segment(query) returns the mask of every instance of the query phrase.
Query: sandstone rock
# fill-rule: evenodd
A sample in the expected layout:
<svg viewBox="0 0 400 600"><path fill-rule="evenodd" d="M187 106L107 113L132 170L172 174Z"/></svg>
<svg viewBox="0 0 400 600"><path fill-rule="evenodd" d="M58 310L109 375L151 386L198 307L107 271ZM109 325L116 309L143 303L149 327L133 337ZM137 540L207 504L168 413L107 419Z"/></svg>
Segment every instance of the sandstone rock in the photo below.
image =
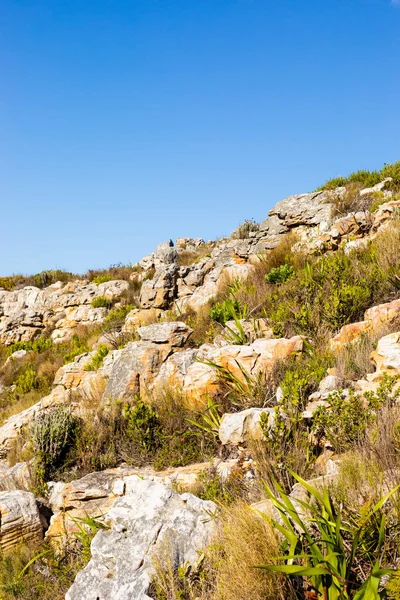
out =
<svg viewBox="0 0 400 600"><path fill-rule="evenodd" d="M190 494L180 495L165 485L133 476L127 484L127 495L116 500L108 515L108 520L112 526L111 530L98 532L91 544L92 558L84 570L79 573L73 585L66 595L66 600L106 600L113 598L120 600L146 600L153 571L153 561L157 552L169 554L174 567L189 564L195 565L199 559L198 552L209 543L215 524L206 514L215 511L215 505L211 502L202 501Z"/></svg>
<svg viewBox="0 0 400 600"><path fill-rule="evenodd" d="M391 321L396 318L400 316L400 298L391 302L378 305L371 308L366 311L364 316L365 320L372 322L373 328L384 322Z"/></svg>
<svg viewBox="0 0 400 600"><path fill-rule="evenodd" d="M400 333L398 332L383 336L378 342L376 351L371 354L371 358L376 366L376 373L368 374L367 377L368 381L380 381L385 373L389 375L400 375Z"/></svg>
<svg viewBox="0 0 400 600"><path fill-rule="evenodd" d="M104 393L104 398L126 400L131 400L137 395L145 395L159 370L161 365L166 359L172 351L171 347L167 344L157 344L141 341L143 342L129 342L124 348L113 353L113 360L110 375Z"/></svg>
<svg viewBox="0 0 400 600"><path fill-rule="evenodd" d="M328 203L333 198L333 193L328 191L316 192L291 196L277 203L273 209L269 213L270 216L276 216L285 223L286 227L292 227L302 225L307 225L311 226L319 224L322 221L330 221L332 214L332 204Z"/></svg>
<svg viewBox="0 0 400 600"><path fill-rule="evenodd" d="M361 321L363 322L353 323L343 326L337 335L335 336L329 341L330 349L334 351L337 351L344 347L347 344L357 339L361 333L369 331L370 325L370 321Z"/></svg>
<svg viewBox="0 0 400 600"><path fill-rule="evenodd" d="M219 437L222 444L227 445L238 445L247 443L251 440L259 440L263 439L264 435L260 425L261 414L268 416L268 425L272 428L274 419L274 408L251 408L237 413L223 414L219 430Z"/></svg>
<svg viewBox="0 0 400 600"><path fill-rule="evenodd" d="M131 333L136 331L138 327L145 326L151 323L155 323L160 320L165 311L156 308L144 309L140 309L136 308L129 312L125 320L123 328L122 327L123 332Z"/></svg>
<svg viewBox="0 0 400 600"><path fill-rule="evenodd" d="M109 472L94 472L79 479L66 484L61 482L49 485L51 492L49 498L49 503L54 514L51 518L50 526L46 533L46 538L54 540L56 544L62 545L70 535L79 530L76 521L87 516L100 519L108 512L117 497L123 495L125 491L125 485L122 478L117 473Z"/></svg>
<svg viewBox="0 0 400 600"><path fill-rule="evenodd" d="M8 463L0 463L0 491L21 490L29 491L33 485L32 470L30 464L25 462L17 463L13 466L9 468Z"/></svg>
<svg viewBox="0 0 400 600"><path fill-rule="evenodd" d="M124 293L128 291L129 287L129 283L124 280L114 280L102 283L97 286L98 288L99 296L104 296L107 300L114 301L120 298Z"/></svg>
<svg viewBox="0 0 400 600"><path fill-rule="evenodd" d="M299 335L289 339L258 339L249 346L233 345L228 345L217 348L212 347L207 351L199 349L198 359L213 363L228 370L245 385L247 384L245 374L256 377L261 373L267 374L273 367L277 360L286 358L295 352L300 352L303 348L303 340ZM202 362L197 362L189 366L183 385L183 393L189 405L197 406L202 404L207 396L212 396L220 390L220 383L217 370L210 365Z"/></svg>
<svg viewBox="0 0 400 600"><path fill-rule="evenodd" d="M319 385L319 392L323 394L332 392L338 389L342 386L342 380L340 377L333 375L329 375L322 379Z"/></svg>
<svg viewBox="0 0 400 600"><path fill-rule="evenodd" d="M0 492L0 549L4 551L9 549L21 543L39 543L43 536L43 530L35 498L32 493L20 490L13 490Z"/></svg>
<svg viewBox="0 0 400 600"><path fill-rule="evenodd" d="M151 342L157 344L168 344L174 347L182 347L193 332L184 322L178 321L174 321L170 322L165 322L158 324L154 324L138 328L137 332L141 340L147 342Z"/></svg>
<svg viewBox="0 0 400 600"><path fill-rule="evenodd" d="M183 388L185 377L187 375L189 367L194 363L198 354L198 349L187 349L180 352L176 352L167 358L165 362L162 365L158 374L153 383L153 389L157 391L170 388L181 389Z"/></svg>
<svg viewBox="0 0 400 600"><path fill-rule="evenodd" d="M142 308L168 308L169 304L173 301L176 295L176 287L178 271L178 267L176 264L172 264L158 271L153 279L144 281L140 294L140 303Z"/></svg>

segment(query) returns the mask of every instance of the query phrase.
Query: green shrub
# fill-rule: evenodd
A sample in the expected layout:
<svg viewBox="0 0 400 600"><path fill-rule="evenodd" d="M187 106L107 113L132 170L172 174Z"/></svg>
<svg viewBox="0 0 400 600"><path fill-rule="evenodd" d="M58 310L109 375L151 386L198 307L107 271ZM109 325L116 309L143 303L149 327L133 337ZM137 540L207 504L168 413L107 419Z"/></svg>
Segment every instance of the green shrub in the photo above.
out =
<svg viewBox="0 0 400 600"><path fill-rule="evenodd" d="M296 503L279 487L280 498L276 498L275 492L267 488L267 493L280 517L279 521L273 519L273 524L285 538L283 546L285 564L266 565L258 568L285 574L289 577L303 577L317 593L318 597L328 600L348 600L356 598L360 600L375 600L386 597L385 593L378 592L383 575L395 573L394 569L382 569L385 559L385 539L391 534L387 519L388 509L386 505L397 490L397 487L383 497L374 506L368 505L365 510L355 514L334 501L327 488L319 490L293 473L294 476L310 496L306 501L296 496Z"/></svg>
<svg viewBox="0 0 400 600"><path fill-rule="evenodd" d="M288 264L284 264L279 267L273 268L265 275L267 283L275 284L279 284L284 283L290 279L295 273L293 266Z"/></svg>
<svg viewBox="0 0 400 600"><path fill-rule="evenodd" d="M238 319L242 319L246 317L247 311L247 306L241 306L237 300L233 300L228 298L221 302L216 302L213 306L210 311L210 315L211 319L223 325L230 320Z"/></svg>
<svg viewBox="0 0 400 600"><path fill-rule="evenodd" d="M134 307L130 303L125 305L121 306L110 311L104 320L104 326L107 328L120 328L123 324L127 315Z"/></svg>
<svg viewBox="0 0 400 600"><path fill-rule="evenodd" d="M157 413L138 397L134 405L126 404L124 408L124 417L126 421L126 433L130 440L142 450L149 454L153 453L159 448L161 443L162 429Z"/></svg>
<svg viewBox="0 0 400 600"><path fill-rule="evenodd" d="M64 359L64 363L66 364L73 361L76 357L88 351L87 341L85 339L81 339L77 334L74 334L71 339L69 346L69 352L65 355Z"/></svg>
<svg viewBox="0 0 400 600"><path fill-rule="evenodd" d="M398 378L385 376L376 392L367 392L362 395L357 394L350 390L349 396L344 398L340 392L336 391L329 395L327 399L329 407L319 406L313 417L313 432L317 439L327 438L333 446L337 452L343 452L353 444L362 440L365 436L367 428L378 416L378 409L385 404L389 406L394 404L400 394L395 388ZM367 400L369 406L365 406Z"/></svg>
<svg viewBox="0 0 400 600"><path fill-rule="evenodd" d="M32 341L17 342L7 347L7 355L9 356L15 352L21 350L25 350L28 352L32 351L33 352L41 353L48 349L52 347L53 343L53 339L42 336Z"/></svg>
<svg viewBox="0 0 400 600"><path fill-rule="evenodd" d="M84 366L85 371L95 371L101 367L103 363L104 359L108 355L109 351L109 347L103 344L100 344L97 349L96 354L92 358L90 362Z"/></svg>
<svg viewBox="0 0 400 600"><path fill-rule="evenodd" d="M390 164L385 164L383 168L379 171L360 170L351 174L346 177L339 177L329 180L317 190L330 190L353 183L358 183L362 185L362 187L367 188L372 187L388 177L392 177L393 181L390 187L397 189L400 185L400 161Z"/></svg>
<svg viewBox="0 0 400 600"><path fill-rule="evenodd" d="M97 285L111 281L111 275L107 274L105 274L96 276L91 281Z"/></svg>
<svg viewBox="0 0 400 600"><path fill-rule="evenodd" d="M91 304L92 308L108 308L111 306L111 302L107 298L103 296L99 296L99 297L94 298Z"/></svg>
<svg viewBox="0 0 400 600"><path fill-rule="evenodd" d="M38 385L36 377L36 371L31 367L29 367L21 373L17 378L15 382L15 390L18 395L23 395L29 393L33 389L35 389Z"/></svg>
<svg viewBox="0 0 400 600"><path fill-rule="evenodd" d="M68 451L74 444L78 427L78 419L67 409L60 406L39 414L31 423L30 430L31 440L36 459L38 466L37 472L44 483L50 477L61 465Z"/></svg>

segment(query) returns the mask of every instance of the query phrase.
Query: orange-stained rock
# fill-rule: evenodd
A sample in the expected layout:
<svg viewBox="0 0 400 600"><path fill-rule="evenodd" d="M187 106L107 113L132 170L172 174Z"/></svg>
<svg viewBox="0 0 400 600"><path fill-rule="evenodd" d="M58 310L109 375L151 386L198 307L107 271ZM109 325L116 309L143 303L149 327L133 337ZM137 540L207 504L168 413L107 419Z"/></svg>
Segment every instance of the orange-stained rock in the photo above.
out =
<svg viewBox="0 0 400 600"><path fill-rule="evenodd" d="M289 339L259 339L247 346L233 345L228 345L210 350L206 356L206 360L227 370L245 386L247 376L256 377L261 373L269 374L277 360L286 358L295 352L300 352L303 348L303 340L299 335ZM189 405L197 405L205 403L208 396L212 396L221 390L221 380L218 373L218 369L209 364L205 364L201 362L196 362L189 366L183 384L183 393Z"/></svg>
<svg viewBox="0 0 400 600"><path fill-rule="evenodd" d="M370 327L370 322L366 321L362 321L357 323L353 323L343 326L337 335L331 339L329 343L331 350L336 351L340 350L344 346L349 343L357 339L362 332L366 332Z"/></svg>
<svg viewBox="0 0 400 600"><path fill-rule="evenodd" d="M400 315L400 299L396 299L391 302L378 305L366 310L364 317L366 321L371 321L374 327L384 322L392 320Z"/></svg>
<svg viewBox="0 0 400 600"><path fill-rule="evenodd" d="M164 313L164 311L160 309L156 308L142 309L135 308L128 314L125 320L125 323L123 327L123 331L128 333L135 332L139 326L140 327L145 326L159 321Z"/></svg>

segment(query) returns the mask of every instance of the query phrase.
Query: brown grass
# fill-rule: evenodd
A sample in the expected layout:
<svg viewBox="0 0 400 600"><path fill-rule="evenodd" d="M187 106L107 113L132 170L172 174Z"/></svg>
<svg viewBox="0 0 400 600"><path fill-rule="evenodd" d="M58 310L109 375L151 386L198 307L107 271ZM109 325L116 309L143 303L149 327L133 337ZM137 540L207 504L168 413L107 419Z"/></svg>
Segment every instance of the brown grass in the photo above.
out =
<svg viewBox="0 0 400 600"><path fill-rule="evenodd" d="M211 547L205 550L205 560L200 573L179 577L172 565L169 552L163 552L154 559L155 579L154 586L156 593L156 598L166 600L259 600L294 600L295 596L285 577L279 574L266 572L255 568L272 562L275 556L279 555L279 545L272 528L262 517L245 504L239 503L231 507L224 509L220 515L217 533Z"/></svg>
<svg viewBox="0 0 400 600"><path fill-rule="evenodd" d="M352 380L365 379L368 373L374 372L375 368L371 358L371 353L375 350L377 341L386 335L400 330L400 319L396 319L381 323L373 330L366 332L362 332L359 338L341 348L334 356L335 362L334 367L336 368L338 376L345 381Z"/></svg>

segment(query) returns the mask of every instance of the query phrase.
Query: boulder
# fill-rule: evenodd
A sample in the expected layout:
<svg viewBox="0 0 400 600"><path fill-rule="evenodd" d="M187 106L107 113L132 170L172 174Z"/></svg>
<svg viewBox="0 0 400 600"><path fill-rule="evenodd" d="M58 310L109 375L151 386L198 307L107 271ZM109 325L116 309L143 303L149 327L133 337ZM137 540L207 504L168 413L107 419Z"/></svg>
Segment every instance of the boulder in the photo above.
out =
<svg viewBox="0 0 400 600"><path fill-rule="evenodd" d="M7 550L21 543L38 543L43 537L43 529L39 513L34 495L30 492L19 490L13 490L0 492L0 548L2 551Z"/></svg>
<svg viewBox="0 0 400 600"><path fill-rule="evenodd" d="M290 228L302 225L314 226L324 221L329 221L333 213L333 206L330 202L333 197L333 192L326 191L316 192L291 196L277 203L273 209L269 213L270 216L276 216L283 222L285 226Z"/></svg>
<svg viewBox="0 0 400 600"><path fill-rule="evenodd" d="M157 391L169 388L182 389L189 368L195 361L198 354L198 349L187 349L176 353L168 357L162 365L158 374L153 383L153 389Z"/></svg>
<svg viewBox="0 0 400 600"><path fill-rule="evenodd" d="M165 322L158 324L153 324L138 328L137 332L141 340L147 342L151 342L157 344L168 344L172 347L176 347L178 348L184 346L189 337L194 331L183 322L179 321L173 321L171 322Z"/></svg>
<svg viewBox="0 0 400 600"><path fill-rule="evenodd" d="M162 364L173 350L169 344L157 344L150 342L140 341L142 342L130 342L122 349L114 352L110 366L110 375L104 393L104 398L109 399L131 400L137 395L141 395L145 396L149 389Z"/></svg>
<svg viewBox="0 0 400 600"><path fill-rule="evenodd" d="M338 351L340 350L349 343L355 340L359 337L361 333L369 331L370 325L370 321L360 321L362 322L348 324L342 327L337 335L332 338L329 342L330 349L334 351Z"/></svg>
<svg viewBox="0 0 400 600"><path fill-rule="evenodd" d="M198 406L204 404L206 397L216 395L221 389L221 382L218 376L218 369L214 368L210 362L227 370L243 384L247 385L246 377L257 377L261 374L267 375L272 369L278 360L287 358L293 353L303 351L303 340L299 335L289 339L267 339L261 338L256 340L250 345L225 345L221 347L207 347L204 352L200 347L198 358L204 362L196 362L189 366L183 384L183 392L188 406Z"/></svg>
<svg viewBox="0 0 400 600"><path fill-rule="evenodd" d="M227 445L239 445L247 443L252 440L261 440L265 437L260 424L261 415L265 415L268 419L268 426L272 428L274 420L274 408L251 408L237 413L228 413L223 415L219 429L219 438L222 444Z"/></svg>
<svg viewBox="0 0 400 600"><path fill-rule="evenodd" d="M137 328L159 321L164 313L164 311L160 309L155 308L145 309L140 309L136 308L129 312L125 320L122 330L123 332L130 333L136 332Z"/></svg>
<svg viewBox="0 0 400 600"><path fill-rule="evenodd" d="M0 491L17 490L23 490L28 491L33 488L34 483L32 473L31 465L26 462L17 463L10 468L6 462L0 462Z"/></svg>
<svg viewBox="0 0 400 600"><path fill-rule="evenodd" d="M371 354L371 358L376 366L376 372L367 375L368 381L375 382L381 380L384 374L393 375L400 375L400 332L396 332L382 337L378 342L376 350Z"/></svg>
<svg viewBox="0 0 400 600"><path fill-rule="evenodd" d="M126 495L116 500L107 517L111 529L98 532L92 542L91 547L92 557L87 566L78 574L74 583L66 595L66 600L107 600L113 598L120 600L149 600L148 593L154 569L154 560L156 556L168 556L173 568L198 564L200 551L209 543L215 527L214 520L208 515L215 511L216 507L213 502L201 500L190 494L179 494L162 483L133 476L126 482L127 490Z"/></svg>
<svg viewBox="0 0 400 600"><path fill-rule="evenodd" d="M171 303L174 299L176 295L176 286L179 267L175 264L171 264L171 265L157 271L155 276L153 279L144 281L140 293L140 304L142 308L156 308L163 309L168 308Z"/></svg>

